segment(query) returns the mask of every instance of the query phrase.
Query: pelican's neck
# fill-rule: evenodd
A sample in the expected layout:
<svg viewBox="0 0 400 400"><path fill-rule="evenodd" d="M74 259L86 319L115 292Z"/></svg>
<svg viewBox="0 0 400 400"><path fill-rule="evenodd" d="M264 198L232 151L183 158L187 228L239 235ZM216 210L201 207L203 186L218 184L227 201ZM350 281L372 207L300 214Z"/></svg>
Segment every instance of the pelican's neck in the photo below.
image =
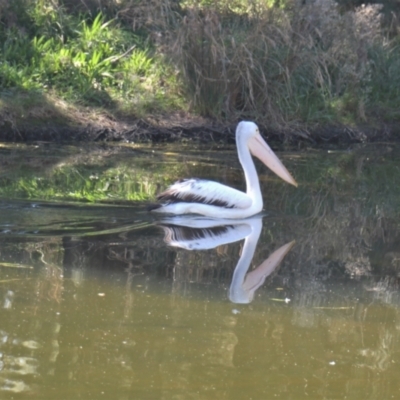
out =
<svg viewBox="0 0 400 400"><path fill-rule="evenodd" d="M256 168L249 149L247 143L237 137L237 143L238 157L243 169L245 175L246 187L246 192L253 200L262 202L262 197L260 187L259 180Z"/></svg>

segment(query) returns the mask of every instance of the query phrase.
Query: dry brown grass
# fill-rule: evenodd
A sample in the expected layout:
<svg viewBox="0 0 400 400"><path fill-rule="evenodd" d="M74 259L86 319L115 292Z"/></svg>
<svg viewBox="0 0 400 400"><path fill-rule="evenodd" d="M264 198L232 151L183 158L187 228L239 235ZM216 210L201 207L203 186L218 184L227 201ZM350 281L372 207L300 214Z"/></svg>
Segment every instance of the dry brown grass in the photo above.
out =
<svg viewBox="0 0 400 400"><path fill-rule="evenodd" d="M227 9L217 10L194 7L186 10L186 14L178 28L173 53L194 108L204 114L219 118L235 119L244 117L256 119L262 124L285 130L295 127L301 122L312 123L321 120L321 114L333 119L337 117L335 113L352 113L360 120L365 120L365 97L362 92L370 74L368 51L374 45L383 46L385 41L380 22L380 5L371 5L341 14L333 0L319 0L303 5L295 1L286 10L278 9L258 8L256 13L238 15Z"/></svg>

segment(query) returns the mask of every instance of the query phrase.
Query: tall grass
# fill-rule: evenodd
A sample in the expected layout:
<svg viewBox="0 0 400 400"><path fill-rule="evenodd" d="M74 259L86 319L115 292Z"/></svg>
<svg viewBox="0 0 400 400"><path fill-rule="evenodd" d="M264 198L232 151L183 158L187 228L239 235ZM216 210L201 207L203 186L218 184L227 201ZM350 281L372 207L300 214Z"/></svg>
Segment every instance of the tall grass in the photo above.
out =
<svg viewBox="0 0 400 400"><path fill-rule="evenodd" d="M364 6L341 14L336 3L330 0L319 0L309 3L287 2L284 8L253 7L252 12L234 13L231 6L221 9L200 6L188 8L187 13L178 31L176 50L183 81L194 108L204 114L220 118L253 118L266 125L282 129L326 123L355 123L369 120L372 115L378 118L398 119L400 102L396 83L400 72L399 66L400 54L395 40L389 42L381 27L381 7L377 5ZM375 111L378 104L386 111L377 115Z"/></svg>

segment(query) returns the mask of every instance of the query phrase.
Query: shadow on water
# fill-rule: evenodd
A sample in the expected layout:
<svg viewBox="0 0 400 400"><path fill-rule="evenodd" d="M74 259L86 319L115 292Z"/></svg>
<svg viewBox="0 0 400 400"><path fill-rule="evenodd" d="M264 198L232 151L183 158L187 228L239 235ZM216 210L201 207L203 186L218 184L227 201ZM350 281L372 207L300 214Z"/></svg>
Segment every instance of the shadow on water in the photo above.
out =
<svg viewBox="0 0 400 400"><path fill-rule="evenodd" d="M5 197L0 202L0 386L1 398L65 398L105 399L124 398L196 398L200 399L285 398L396 398L399 393L397 382L400 338L399 285L399 190L396 185L400 149L386 145L373 151L364 147L355 151L294 153L285 162L300 182L298 191L260 173L268 208L264 215L238 221L218 221L201 218L163 218L146 212L146 198L124 205L75 202ZM196 154L194 164L175 165L167 150L164 154L174 172L179 170L187 176L198 167L205 177L214 178L218 152ZM234 153L221 163L222 181L240 188L240 170L230 165ZM121 172L110 193L123 201L121 187L128 187ZM155 172L143 161L145 175L136 175L136 189ZM68 193L78 186L61 178L59 190ZM23 182L32 186L35 179L47 176L54 184L58 178L44 174ZM169 184L169 177L160 184Z"/></svg>

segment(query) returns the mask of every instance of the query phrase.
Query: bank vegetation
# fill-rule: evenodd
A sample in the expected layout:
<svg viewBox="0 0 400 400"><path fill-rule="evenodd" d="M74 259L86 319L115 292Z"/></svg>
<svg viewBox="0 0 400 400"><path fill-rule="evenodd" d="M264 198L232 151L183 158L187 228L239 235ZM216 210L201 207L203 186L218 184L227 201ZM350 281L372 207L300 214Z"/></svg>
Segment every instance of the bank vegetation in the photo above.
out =
<svg viewBox="0 0 400 400"><path fill-rule="evenodd" d="M188 125L192 122L230 128L240 119L254 119L264 128L285 138L325 139L340 138L342 133L355 140L396 137L400 113L400 37L396 2L360 4L355 1L311 0L261 0L213 1L185 0L0 0L0 121L4 139L16 140L26 138L26 132L63 131L65 140L72 130L82 132L92 129L96 134L103 129L129 131L132 122L140 120L157 130L160 126Z"/></svg>

